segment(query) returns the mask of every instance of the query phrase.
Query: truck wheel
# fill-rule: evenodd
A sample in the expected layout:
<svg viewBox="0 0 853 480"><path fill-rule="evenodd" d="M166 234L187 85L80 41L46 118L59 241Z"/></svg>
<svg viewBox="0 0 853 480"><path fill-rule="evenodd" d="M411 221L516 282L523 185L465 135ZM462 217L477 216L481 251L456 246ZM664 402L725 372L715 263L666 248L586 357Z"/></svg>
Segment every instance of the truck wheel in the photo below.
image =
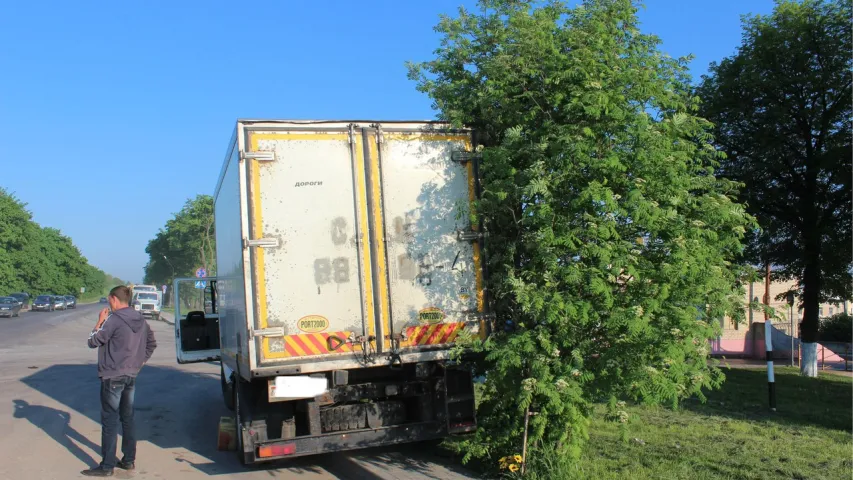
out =
<svg viewBox="0 0 853 480"><path fill-rule="evenodd" d="M232 377L230 382L225 377L224 365L220 362L220 376L223 399L226 407L231 411L235 411L235 402L234 383L236 380Z"/></svg>

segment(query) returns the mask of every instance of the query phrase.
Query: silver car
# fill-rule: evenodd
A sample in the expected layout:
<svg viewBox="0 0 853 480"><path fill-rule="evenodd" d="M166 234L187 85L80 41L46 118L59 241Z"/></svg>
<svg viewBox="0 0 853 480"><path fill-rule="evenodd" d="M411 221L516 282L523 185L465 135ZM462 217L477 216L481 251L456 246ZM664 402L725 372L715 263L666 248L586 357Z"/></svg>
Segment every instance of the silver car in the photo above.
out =
<svg viewBox="0 0 853 480"><path fill-rule="evenodd" d="M53 305L55 310L66 310L67 308L67 303L64 297L58 296L54 296L53 299Z"/></svg>

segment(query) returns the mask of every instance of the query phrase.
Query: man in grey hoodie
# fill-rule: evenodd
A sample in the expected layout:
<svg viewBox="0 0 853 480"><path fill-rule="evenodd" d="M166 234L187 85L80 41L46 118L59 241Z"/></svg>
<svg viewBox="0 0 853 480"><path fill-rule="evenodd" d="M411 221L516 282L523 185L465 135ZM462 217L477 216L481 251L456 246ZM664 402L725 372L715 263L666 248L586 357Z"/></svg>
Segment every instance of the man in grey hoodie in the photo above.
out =
<svg viewBox="0 0 853 480"><path fill-rule="evenodd" d="M98 373L101 380L101 411L102 433L101 445L102 461L98 467L82 471L83 476L112 477L115 466L128 470L135 469L136 442L133 419L135 384L136 377L141 368L150 358L157 345L152 330L140 313L129 307L130 289L125 286L116 286L110 292L108 297L109 307L100 312L98 322L88 339L88 347L98 349ZM118 462L116 456L118 425L119 418L122 426L122 460Z"/></svg>

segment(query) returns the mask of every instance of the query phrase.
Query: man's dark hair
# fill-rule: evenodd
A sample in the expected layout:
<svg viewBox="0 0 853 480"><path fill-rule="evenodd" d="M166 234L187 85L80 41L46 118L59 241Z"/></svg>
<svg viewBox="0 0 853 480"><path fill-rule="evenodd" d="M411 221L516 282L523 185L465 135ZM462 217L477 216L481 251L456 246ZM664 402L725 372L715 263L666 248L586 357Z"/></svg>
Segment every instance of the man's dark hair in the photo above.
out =
<svg viewBox="0 0 853 480"><path fill-rule="evenodd" d="M124 304L129 304L131 295L130 289L124 285L120 285L110 289L109 296L115 297L118 301Z"/></svg>

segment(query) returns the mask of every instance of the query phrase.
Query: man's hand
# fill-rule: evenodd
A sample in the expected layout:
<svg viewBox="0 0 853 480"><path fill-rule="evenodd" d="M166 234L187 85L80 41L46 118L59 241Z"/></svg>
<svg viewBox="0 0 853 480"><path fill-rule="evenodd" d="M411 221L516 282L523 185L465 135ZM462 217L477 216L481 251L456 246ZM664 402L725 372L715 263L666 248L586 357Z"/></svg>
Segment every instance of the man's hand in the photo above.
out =
<svg viewBox="0 0 853 480"><path fill-rule="evenodd" d="M96 331L100 329L106 320L110 313L110 312L109 308L105 308L100 311L99 315L99 319L97 324L94 330Z"/></svg>

